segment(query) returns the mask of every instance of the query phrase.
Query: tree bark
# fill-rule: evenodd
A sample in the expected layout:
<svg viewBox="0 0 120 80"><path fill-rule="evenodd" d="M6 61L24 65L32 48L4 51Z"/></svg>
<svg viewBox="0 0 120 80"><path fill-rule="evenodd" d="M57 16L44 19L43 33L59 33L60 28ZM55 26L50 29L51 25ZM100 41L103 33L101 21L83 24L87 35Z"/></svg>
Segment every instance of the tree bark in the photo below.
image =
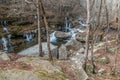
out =
<svg viewBox="0 0 120 80"><path fill-rule="evenodd" d="M119 21L119 5L117 5L118 8L116 14L117 12L116 24L117 22L117 28L116 41L116 48L114 56L114 61L113 70L113 74L116 74L117 61L117 55L119 51L119 36L120 32Z"/></svg>
<svg viewBox="0 0 120 80"><path fill-rule="evenodd" d="M99 6L99 11L97 21L97 25L99 29L100 27L100 22L101 18L102 8L103 0L101 0L100 7Z"/></svg>
<svg viewBox="0 0 120 80"><path fill-rule="evenodd" d="M104 0L105 6L106 15L107 27L106 36L105 49L105 53L107 53L107 48L108 38L107 34L109 33L110 26L109 28L109 14L107 6L106 0Z"/></svg>
<svg viewBox="0 0 120 80"><path fill-rule="evenodd" d="M89 25L90 15L90 4L89 0L87 0L87 19L86 23L87 25L87 29L86 42L86 46L84 56L84 65L83 65L86 72L86 67L88 56L89 44L89 39L90 29Z"/></svg>
<svg viewBox="0 0 120 80"><path fill-rule="evenodd" d="M43 5L42 0L40 0L40 4L42 12L43 18L45 24L47 37L47 47L50 60L53 60L50 48L50 42L49 29L48 22L47 22L45 10Z"/></svg>
<svg viewBox="0 0 120 80"><path fill-rule="evenodd" d="M38 39L39 51L39 56L43 57L42 48L42 44L41 35L41 31L40 18L40 6L39 2L40 4L39 0L37 0L37 17L38 21L37 19L38 23Z"/></svg>
<svg viewBox="0 0 120 80"><path fill-rule="evenodd" d="M92 35L91 48L91 61L93 68L92 73L95 73L95 66L96 68L93 57L94 51L93 53L94 47L94 35Z"/></svg>

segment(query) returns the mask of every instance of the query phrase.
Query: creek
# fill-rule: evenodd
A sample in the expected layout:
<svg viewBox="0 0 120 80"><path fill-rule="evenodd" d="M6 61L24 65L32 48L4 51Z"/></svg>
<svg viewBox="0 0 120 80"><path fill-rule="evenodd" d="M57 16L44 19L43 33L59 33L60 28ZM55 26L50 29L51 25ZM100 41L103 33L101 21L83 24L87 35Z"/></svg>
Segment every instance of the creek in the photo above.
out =
<svg viewBox="0 0 120 80"><path fill-rule="evenodd" d="M8 23L5 19L4 21L1 21L1 26L3 27L1 27L3 32L2 34L1 41L0 39L2 46L2 50L5 52L12 52L17 53L21 51L37 44L38 43L37 38L38 30L36 29L27 31L27 30L22 32L21 36L19 37L18 35L18 38L13 36L15 35L10 33L12 32L9 31L9 28L7 23ZM64 20L64 25L60 28L63 28L59 30L59 32L56 30L54 30L54 31L50 33L50 42L54 45L58 46L58 47L62 44L64 44L71 40L75 40L76 38L77 33L82 33L85 31L78 28L73 27L69 19L67 18L69 17L65 17ZM42 38L44 39L43 42L46 41L45 29L42 29ZM70 36L68 37L64 36L66 35ZM58 33L58 37L56 36ZM79 24L81 24L80 21Z"/></svg>

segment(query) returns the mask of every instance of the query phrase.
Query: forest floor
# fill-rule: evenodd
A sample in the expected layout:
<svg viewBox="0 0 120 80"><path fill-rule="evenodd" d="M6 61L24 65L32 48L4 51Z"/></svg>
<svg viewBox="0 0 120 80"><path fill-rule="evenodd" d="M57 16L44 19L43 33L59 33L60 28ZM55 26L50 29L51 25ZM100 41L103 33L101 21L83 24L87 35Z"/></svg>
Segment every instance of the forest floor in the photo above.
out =
<svg viewBox="0 0 120 80"><path fill-rule="evenodd" d="M102 45L100 49L99 47L99 49L95 51L94 56L98 56L94 59L95 61L96 67L96 71L99 71L101 68L105 70L104 73L100 74L94 74L88 73L88 75L92 77L96 80L120 80L120 66L119 68L120 64L120 57L119 59L120 55L120 44L116 44L115 41L115 40L112 41L107 44L107 52L105 52L105 45ZM31 67L30 65L23 62L16 62L17 59L24 57L25 56L21 56L16 54L9 53L11 54L8 54L8 55L10 59L10 61L4 61L0 60L0 70L10 70L15 68L23 70L30 70L32 69L32 65ZM108 60L107 62L103 62L99 61L100 59L104 58L104 57L108 59ZM115 60L116 60L116 64L115 75L113 72ZM116 53L116 49L118 46L118 50Z"/></svg>
<svg viewBox="0 0 120 80"><path fill-rule="evenodd" d="M95 50L94 57L96 55L97 56L95 60L96 68L97 71L101 69L101 68L105 70L104 73L99 75L100 74L88 74L91 76L96 80L120 80L120 44L116 44L114 40L113 42L108 43L107 46L107 50L105 53L105 45L104 45L99 49L96 51ZM108 61L104 63L105 62L100 62L99 60L104 58L108 59ZM114 73L114 63L116 65L115 74ZM118 48L118 50L115 49Z"/></svg>
<svg viewBox="0 0 120 80"><path fill-rule="evenodd" d="M0 60L0 70L10 70L15 68L25 70L30 70L32 67L29 65L22 62L16 62L16 60L23 57L23 56L18 55L14 54L8 54L9 59L10 57L10 61L8 60ZM25 65L24 66L24 67L21 66Z"/></svg>

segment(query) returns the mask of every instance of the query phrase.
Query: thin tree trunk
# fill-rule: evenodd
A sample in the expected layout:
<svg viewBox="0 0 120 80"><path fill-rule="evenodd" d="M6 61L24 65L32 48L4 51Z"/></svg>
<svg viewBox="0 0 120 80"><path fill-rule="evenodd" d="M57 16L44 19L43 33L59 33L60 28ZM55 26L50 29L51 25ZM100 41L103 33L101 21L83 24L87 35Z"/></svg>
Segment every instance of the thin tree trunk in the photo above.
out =
<svg viewBox="0 0 120 80"><path fill-rule="evenodd" d="M116 66L117 62L117 57L119 46L118 39L118 35L116 35L116 50L114 52L114 61L113 70L112 70L114 75L116 74L116 70L117 64Z"/></svg>
<svg viewBox="0 0 120 80"><path fill-rule="evenodd" d="M118 6L117 14L118 18L117 16L116 20L118 28L118 35L117 33L118 45L120 42L120 16L119 18L120 14L119 16L120 13L119 8L120 10L120 5L118 3L117 8Z"/></svg>
<svg viewBox="0 0 120 80"><path fill-rule="evenodd" d="M118 44L116 48L116 49L114 53L115 53L114 56L114 61L113 70L113 74L116 74L116 68L117 60L118 48Z"/></svg>
<svg viewBox="0 0 120 80"><path fill-rule="evenodd" d="M117 5L118 9L117 10L117 19L116 17L117 28L116 41L116 46L117 46L115 51L114 62L113 70L113 74L116 74L116 70L117 64L116 66L117 62L117 56L119 48L119 35L120 31L119 22L119 17L118 19L119 15L118 16L119 12L119 5Z"/></svg>
<svg viewBox="0 0 120 80"><path fill-rule="evenodd" d="M37 17L38 21L37 19L38 23L38 39L39 51L39 56L43 57L42 48L42 43L41 36L41 32L40 19L40 7L39 0L37 0Z"/></svg>
<svg viewBox="0 0 120 80"><path fill-rule="evenodd" d="M118 45L120 42L120 27L118 22L118 37L117 35L118 39Z"/></svg>
<svg viewBox="0 0 120 80"><path fill-rule="evenodd" d="M97 30L99 30L101 27L101 23L100 25L101 21L100 23L101 17L102 8L103 0L100 0L100 5L98 14L96 26L94 29L93 35ZM94 43L98 42L100 39L99 40L99 35L97 34L95 34L95 39L96 41ZM96 11L96 13L97 13L97 12Z"/></svg>
<svg viewBox="0 0 120 80"><path fill-rule="evenodd" d="M105 5L106 15L107 27L106 36L105 49L105 53L107 53L107 46L108 38L107 34L109 33L109 27L110 29L109 24L109 14L107 6L106 0L104 0Z"/></svg>
<svg viewBox="0 0 120 80"><path fill-rule="evenodd" d="M83 65L85 70L86 70L86 66L88 57L89 43L90 28L89 24L90 16L90 4L89 0L87 0L87 19L86 23L87 25L87 29L86 42L86 46L84 56L84 65Z"/></svg>
<svg viewBox="0 0 120 80"><path fill-rule="evenodd" d="M98 17L97 20L98 18L98 22L97 25L99 29L100 27L100 22L101 18L102 6L103 0L101 0L99 11Z"/></svg>
<svg viewBox="0 0 120 80"><path fill-rule="evenodd" d="M42 1L43 0L40 0L40 2L42 13L43 16L46 29L47 39L47 44L48 52L50 60L53 60L50 48L50 42L49 29L48 23L46 18L46 14L44 8Z"/></svg>
<svg viewBox="0 0 120 80"><path fill-rule="evenodd" d="M94 35L92 35L91 48L91 61L93 68L92 73L95 73L95 65L93 57L94 51L93 53L94 47Z"/></svg>

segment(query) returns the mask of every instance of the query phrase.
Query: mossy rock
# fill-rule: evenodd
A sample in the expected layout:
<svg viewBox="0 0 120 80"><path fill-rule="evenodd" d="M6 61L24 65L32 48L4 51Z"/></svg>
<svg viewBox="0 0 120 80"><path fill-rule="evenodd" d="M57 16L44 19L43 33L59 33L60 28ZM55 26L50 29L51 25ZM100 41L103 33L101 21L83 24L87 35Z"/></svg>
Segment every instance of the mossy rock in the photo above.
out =
<svg viewBox="0 0 120 80"><path fill-rule="evenodd" d="M58 80L56 79L61 80L70 80L66 74L62 72L62 71L61 67L55 65L49 61L47 60L43 60L39 58L41 57L24 57L19 59L15 62L20 62L20 61L27 64L31 65L32 69L28 70L24 70L15 68L14 69L6 70L0 70L0 80Z"/></svg>
<svg viewBox="0 0 120 80"><path fill-rule="evenodd" d="M109 47L108 52L113 53L115 52L116 48L110 48Z"/></svg>
<svg viewBox="0 0 120 80"><path fill-rule="evenodd" d="M104 64L108 64L109 62L109 58L105 57L103 57L99 59L98 62Z"/></svg>
<svg viewBox="0 0 120 80"><path fill-rule="evenodd" d="M93 73L93 66L91 64L87 64L86 67L86 72L89 73Z"/></svg>
<svg viewBox="0 0 120 80"><path fill-rule="evenodd" d="M65 80L68 78L63 74L65 73L58 73L58 72L51 74L45 72L37 71L27 71L15 69L11 70L3 71L0 71L0 80L58 80L56 79L61 80Z"/></svg>
<svg viewBox="0 0 120 80"><path fill-rule="evenodd" d="M56 59L52 61L50 61L40 57L31 56L29 57L25 56L25 57L20 58L17 60L15 61L17 62L21 62L27 64L28 64L28 66L32 68L28 69L24 69L24 65L17 65L18 67L21 66L23 67L17 68L17 67L10 69L4 70L0 70L0 80L85 80L86 76L83 70L83 69L78 70L77 71L75 67L74 69L70 62L62 61L62 62L61 64L59 60L57 61ZM59 66L61 65L65 65L63 66ZM59 63L60 65L58 65Z"/></svg>
<svg viewBox="0 0 120 80"><path fill-rule="evenodd" d="M12 70L0 71L0 80L42 80L40 79L35 75L31 73L33 72L27 71L26 71L14 69L15 70Z"/></svg>

